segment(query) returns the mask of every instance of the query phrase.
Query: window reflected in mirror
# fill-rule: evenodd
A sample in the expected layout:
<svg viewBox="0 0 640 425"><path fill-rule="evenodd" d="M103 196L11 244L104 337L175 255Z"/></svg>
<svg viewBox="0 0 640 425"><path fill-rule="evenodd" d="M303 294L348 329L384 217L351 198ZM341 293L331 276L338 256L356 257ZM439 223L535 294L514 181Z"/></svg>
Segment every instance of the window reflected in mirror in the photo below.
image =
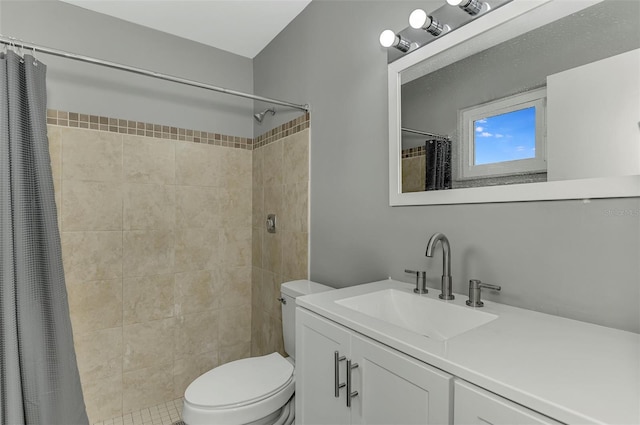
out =
<svg viewBox="0 0 640 425"><path fill-rule="evenodd" d="M484 165L530 159L536 158L535 139L536 135L535 124L535 107L525 107L525 108L495 115L491 115L481 119L471 121L474 128L472 141L473 145L473 166Z"/></svg>
<svg viewBox="0 0 640 425"><path fill-rule="evenodd" d="M461 110L458 117L461 137L461 163L459 180L470 180L482 178L511 176L514 184L519 178L523 183L531 174L546 173L545 140L546 129L545 120L546 89L538 89Z"/></svg>

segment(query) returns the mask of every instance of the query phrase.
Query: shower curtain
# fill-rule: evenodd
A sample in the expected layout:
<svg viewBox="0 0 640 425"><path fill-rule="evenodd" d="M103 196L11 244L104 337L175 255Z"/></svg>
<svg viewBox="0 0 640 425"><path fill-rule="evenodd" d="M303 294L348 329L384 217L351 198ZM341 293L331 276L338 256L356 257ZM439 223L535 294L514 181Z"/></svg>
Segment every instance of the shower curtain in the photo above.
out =
<svg viewBox="0 0 640 425"><path fill-rule="evenodd" d="M426 164L425 191L451 189L451 140L438 139L436 140L428 140L425 142L426 158Z"/></svg>
<svg viewBox="0 0 640 425"><path fill-rule="evenodd" d="M46 95L45 86L46 66L29 55L22 57L12 51L0 54L0 424L88 424L75 355L61 255L61 250L48 145L46 122Z"/></svg>

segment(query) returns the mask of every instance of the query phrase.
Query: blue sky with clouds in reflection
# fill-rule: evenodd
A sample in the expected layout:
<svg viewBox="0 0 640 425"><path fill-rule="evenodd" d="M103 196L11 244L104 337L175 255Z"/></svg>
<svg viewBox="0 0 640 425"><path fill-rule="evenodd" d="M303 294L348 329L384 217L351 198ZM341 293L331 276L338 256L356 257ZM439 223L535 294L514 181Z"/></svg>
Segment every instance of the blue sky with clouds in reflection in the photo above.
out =
<svg viewBox="0 0 640 425"><path fill-rule="evenodd" d="M475 165L479 165L523 159L535 158L535 106L474 121L475 137Z"/></svg>

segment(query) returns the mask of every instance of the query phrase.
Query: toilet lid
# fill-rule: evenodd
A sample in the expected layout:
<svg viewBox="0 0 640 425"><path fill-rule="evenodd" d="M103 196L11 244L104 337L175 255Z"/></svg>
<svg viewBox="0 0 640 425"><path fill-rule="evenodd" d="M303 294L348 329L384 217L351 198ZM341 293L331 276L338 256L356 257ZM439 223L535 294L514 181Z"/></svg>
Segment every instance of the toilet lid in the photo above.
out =
<svg viewBox="0 0 640 425"><path fill-rule="evenodd" d="M190 384L185 393L185 398L189 403L205 407L222 407L234 405L238 406L248 404L262 399L277 391L291 380L294 370L293 365L278 353L273 353L265 356L249 358L231 362L215 368L197 378Z"/></svg>

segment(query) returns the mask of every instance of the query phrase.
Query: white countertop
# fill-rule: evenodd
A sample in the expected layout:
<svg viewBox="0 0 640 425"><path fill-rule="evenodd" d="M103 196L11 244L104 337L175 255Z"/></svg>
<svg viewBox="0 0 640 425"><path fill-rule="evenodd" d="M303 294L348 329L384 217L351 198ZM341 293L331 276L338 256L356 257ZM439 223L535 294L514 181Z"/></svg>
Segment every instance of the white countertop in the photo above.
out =
<svg viewBox="0 0 640 425"><path fill-rule="evenodd" d="M392 280L386 280L296 298L297 305L312 311L371 338L454 375L562 422L573 424L592 423L640 425L640 335L632 333L486 301L482 311L498 315L498 319L445 341L434 340L337 304L336 300L386 289L395 289L412 293L413 285ZM466 295L456 293L456 300L440 301L465 306ZM439 290L430 289L428 294L422 296L438 299Z"/></svg>

